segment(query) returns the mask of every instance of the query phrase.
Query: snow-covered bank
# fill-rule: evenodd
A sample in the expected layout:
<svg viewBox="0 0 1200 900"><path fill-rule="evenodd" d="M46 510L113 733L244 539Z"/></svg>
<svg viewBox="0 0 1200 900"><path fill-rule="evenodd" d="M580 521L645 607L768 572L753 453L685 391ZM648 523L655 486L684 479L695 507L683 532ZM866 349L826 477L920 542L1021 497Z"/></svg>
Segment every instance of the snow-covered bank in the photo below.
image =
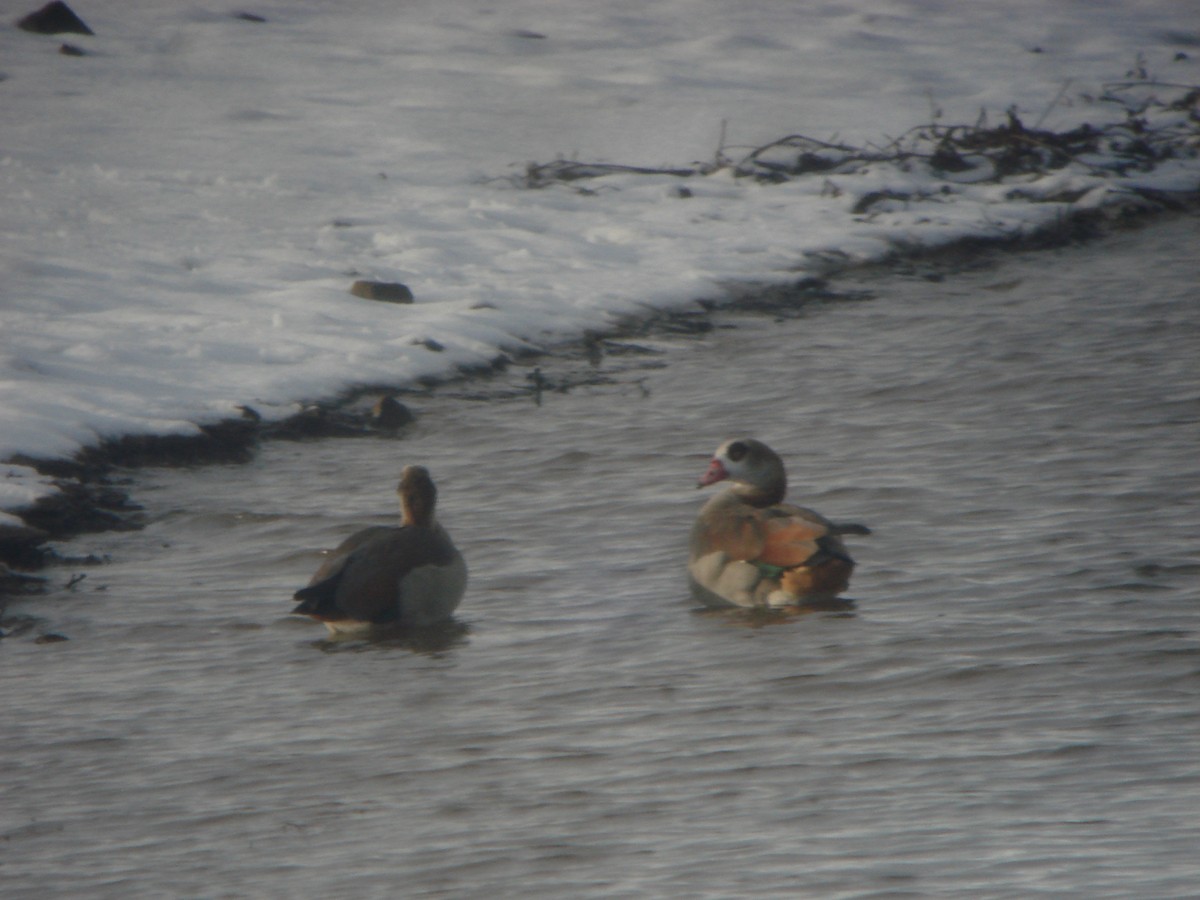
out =
<svg viewBox="0 0 1200 900"><path fill-rule="evenodd" d="M791 279L825 257L864 261L895 250L1030 230L1137 189L1188 191L1200 186L1200 162L1183 154L1148 171L1097 172L1097 161L991 183L883 164L769 185L723 169L688 181L686 197L672 175L614 175L588 186L520 187L526 162L562 156L654 167L713 158L723 131L729 156L789 133L880 145L940 112L942 122L974 122L984 109L995 122L1013 105L1028 124L1060 131L1120 113L1099 101L1106 83L1140 67L1162 82L1200 83L1200 5L1188 0L1046 4L1027 0L949 5L939 0L847 0L818 7L779 1L670 0L654 4L515 1L498 6L463 0L401 4L378 0L339 6L313 0L255 5L264 23L237 18L222 4L71 4L96 35L68 37L85 56L60 55L63 38L30 36L12 24L34 4L0 1L0 427L0 459L62 457L123 434L189 434L250 404L270 421L357 384L401 384L491 362L499 353L604 328L651 308L681 308L735 280ZM358 277L404 282L416 295L412 305L380 304L351 296L347 288ZM7 466L0 509L18 509L49 486L25 467Z"/></svg>

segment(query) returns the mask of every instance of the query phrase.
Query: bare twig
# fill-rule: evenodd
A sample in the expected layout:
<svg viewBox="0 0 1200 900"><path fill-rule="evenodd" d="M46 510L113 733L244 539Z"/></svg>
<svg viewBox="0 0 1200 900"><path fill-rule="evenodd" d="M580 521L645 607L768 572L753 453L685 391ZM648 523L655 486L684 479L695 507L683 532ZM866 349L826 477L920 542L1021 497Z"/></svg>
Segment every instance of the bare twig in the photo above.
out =
<svg viewBox="0 0 1200 900"><path fill-rule="evenodd" d="M1099 126L1083 125L1061 133L1041 127L1070 90L1073 81L1067 80L1032 126L1024 125L1015 106L1008 109L1002 123L989 127L987 113L982 109L974 124L941 124L941 111L930 96L932 122L914 127L880 145L872 143L858 146L791 133L749 150L735 162L728 156L727 121L721 120L718 147L712 162L682 167L651 167L559 160L544 164L530 163L518 183L531 189L619 174L694 177L729 169L735 177L750 177L763 182L778 182L820 173L852 173L868 165L882 162L898 165L920 164L938 174L990 168L993 182L1015 174L1044 174L1074 163L1096 174L1121 173L1132 167L1149 168L1176 154L1196 155L1200 128L1200 86L1139 79L1107 83L1102 101L1118 104L1125 113L1124 119ZM1155 96L1121 97L1116 92L1134 87L1176 92L1164 101ZM1184 121L1170 114L1154 122L1156 113L1192 109L1193 114ZM1108 158L1096 161L1099 150ZM575 188L587 194L594 190Z"/></svg>
<svg viewBox="0 0 1200 900"><path fill-rule="evenodd" d="M1060 90L1048 105L1034 125L1035 130L1040 128L1046 119L1061 100L1072 83L1072 79L1067 79Z"/></svg>

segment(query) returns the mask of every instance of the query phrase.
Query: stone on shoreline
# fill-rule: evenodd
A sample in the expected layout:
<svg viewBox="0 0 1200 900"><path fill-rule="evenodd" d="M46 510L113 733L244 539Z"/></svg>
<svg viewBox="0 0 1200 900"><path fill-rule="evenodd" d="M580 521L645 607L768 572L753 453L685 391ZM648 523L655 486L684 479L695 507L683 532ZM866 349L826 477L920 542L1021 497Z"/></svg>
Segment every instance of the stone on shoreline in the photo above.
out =
<svg viewBox="0 0 1200 900"><path fill-rule="evenodd" d="M29 14L17 22L18 27L28 32L49 35L64 33L74 33L88 35L95 34L62 0L56 0Z"/></svg>
<svg viewBox="0 0 1200 900"><path fill-rule="evenodd" d="M383 282L363 280L357 280L350 286L350 293L360 298L385 302L403 304L411 304L415 300L412 291L404 284L396 282Z"/></svg>
<svg viewBox="0 0 1200 900"><path fill-rule="evenodd" d="M397 429L414 421L414 416L408 407L389 394L380 398L374 405L372 409L372 418L378 427L389 430Z"/></svg>

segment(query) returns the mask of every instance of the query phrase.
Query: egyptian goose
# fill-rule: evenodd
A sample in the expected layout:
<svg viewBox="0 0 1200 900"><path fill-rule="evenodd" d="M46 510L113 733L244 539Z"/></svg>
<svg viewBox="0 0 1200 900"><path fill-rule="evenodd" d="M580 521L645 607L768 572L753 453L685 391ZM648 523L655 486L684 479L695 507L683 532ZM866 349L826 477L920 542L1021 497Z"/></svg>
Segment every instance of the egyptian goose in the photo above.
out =
<svg viewBox="0 0 1200 900"><path fill-rule="evenodd" d="M403 517L399 526L371 526L352 535L336 548L316 572L308 586L296 592L293 598L301 602L292 612L323 621L333 634L367 630L379 626L426 626L449 620L466 590L467 570L462 556L434 517L436 489L427 469L420 466L406 466L397 489Z"/></svg>
<svg viewBox="0 0 1200 900"><path fill-rule="evenodd" d="M832 599L847 588L854 563L844 547L841 535L871 533L864 525L837 525L814 511L783 502L786 491L786 476L781 458L765 444L752 438L736 438L720 445L696 487L701 487L728 480L732 486L708 501L700 511L690 536L689 579L695 596L708 606L771 607L796 606L815 599Z"/></svg>

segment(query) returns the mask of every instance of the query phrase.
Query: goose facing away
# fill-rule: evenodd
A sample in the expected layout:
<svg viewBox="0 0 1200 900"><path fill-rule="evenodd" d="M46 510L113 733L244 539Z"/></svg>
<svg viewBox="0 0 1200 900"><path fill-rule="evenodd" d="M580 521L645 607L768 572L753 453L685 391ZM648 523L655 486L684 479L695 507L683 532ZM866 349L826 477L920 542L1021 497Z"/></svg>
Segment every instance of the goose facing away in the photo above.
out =
<svg viewBox="0 0 1200 900"><path fill-rule="evenodd" d="M321 565L306 587L296 592L293 599L301 602L292 611L324 622L331 633L355 632L382 626L428 626L449 620L466 590L467 570L463 557L434 516L437 490L426 468L419 466L406 466L397 489L401 507L401 525L365 527L342 542Z"/></svg>
<svg viewBox="0 0 1200 900"><path fill-rule="evenodd" d="M709 500L701 510L690 534L688 573L693 594L708 607L793 607L816 600L832 599L847 588L854 565L841 536L870 534L865 525L835 524L815 511L784 502L787 487L785 469L779 456L763 442L748 438L736 438L720 445L699 481L698 488L728 480L731 486Z"/></svg>

